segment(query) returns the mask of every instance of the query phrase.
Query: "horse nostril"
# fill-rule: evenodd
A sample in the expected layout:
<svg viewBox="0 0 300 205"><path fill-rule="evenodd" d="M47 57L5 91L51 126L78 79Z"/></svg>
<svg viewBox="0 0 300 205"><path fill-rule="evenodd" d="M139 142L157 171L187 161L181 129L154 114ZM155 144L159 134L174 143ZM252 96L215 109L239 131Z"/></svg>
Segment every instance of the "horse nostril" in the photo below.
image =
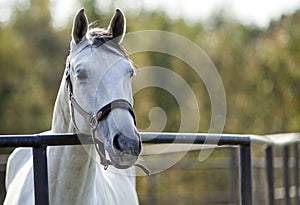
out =
<svg viewBox="0 0 300 205"><path fill-rule="evenodd" d="M123 134L120 133L115 135L113 141L113 145L115 148L117 150L126 154L133 155L133 156L137 156L140 154L141 150L141 141L140 143L139 139L132 139L123 135Z"/></svg>
<svg viewBox="0 0 300 205"><path fill-rule="evenodd" d="M113 143L114 146L117 150L122 151L119 143L119 139L120 135L118 134L117 134L114 136Z"/></svg>

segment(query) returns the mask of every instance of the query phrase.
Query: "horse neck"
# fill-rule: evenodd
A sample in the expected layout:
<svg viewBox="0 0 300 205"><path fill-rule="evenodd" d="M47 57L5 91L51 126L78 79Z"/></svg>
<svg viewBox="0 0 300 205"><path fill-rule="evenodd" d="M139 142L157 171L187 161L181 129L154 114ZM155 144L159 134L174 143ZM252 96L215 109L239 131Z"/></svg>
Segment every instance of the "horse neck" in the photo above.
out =
<svg viewBox="0 0 300 205"><path fill-rule="evenodd" d="M69 105L68 93L66 85L66 81L65 77L63 77L59 90L56 100L54 108L53 115L51 131L55 133L59 133L74 132L74 127L72 123L71 122L70 110Z"/></svg>
<svg viewBox="0 0 300 205"><path fill-rule="evenodd" d="M74 181L74 170L78 170L80 167L84 167L84 169L88 169L90 165L90 161L88 156L85 150L80 146L54 146L49 148L49 155L48 170L50 182L50 188L51 200L61 199L64 197L60 195L65 194L65 192L61 190L66 186L71 187L75 194L79 194L81 190L78 185L78 181L83 180L86 176L81 174L77 175ZM71 118L70 113L68 92L66 86L66 82L65 77L63 77L56 100L53 113L52 126L51 131L54 133L60 133L75 132L74 127ZM60 201L52 201L53 204L60 204Z"/></svg>
<svg viewBox="0 0 300 205"><path fill-rule="evenodd" d="M135 190L135 180L134 176L135 172L134 168L123 170L117 170L113 167L110 167L113 171L104 170L94 159L99 158L93 145L87 146L86 144L84 149L82 146L54 146L49 148L49 159L48 166L50 194L50 200L51 204L74 204L74 198L77 204L95 204L95 199L102 204L123 204L123 202L129 199L129 204L139 204ZM70 112L68 91L67 91L65 78L64 76L59 90L55 104L52 123L52 133L59 133L74 132L75 129L71 119ZM92 185L96 191L88 192L85 190L90 190ZM104 193L103 197L99 197L99 193ZM119 203L115 203L117 199ZM65 190L72 190L72 192L68 191ZM121 173L119 174L112 174L114 173Z"/></svg>

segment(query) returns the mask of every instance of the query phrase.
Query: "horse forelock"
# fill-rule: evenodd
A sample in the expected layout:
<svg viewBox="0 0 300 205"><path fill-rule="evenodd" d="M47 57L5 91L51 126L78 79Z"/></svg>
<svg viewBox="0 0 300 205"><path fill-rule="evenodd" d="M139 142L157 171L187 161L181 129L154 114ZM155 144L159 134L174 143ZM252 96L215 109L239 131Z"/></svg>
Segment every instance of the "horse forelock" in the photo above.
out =
<svg viewBox="0 0 300 205"><path fill-rule="evenodd" d="M102 28L93 28L89 29L86 35L88 39L92 41L93 42L95 42L101 39L102 38L111 38L112 36L112 34L106 30Z"/></svg>
<svg viewBox="0 0 300 205"><path fill-rule="evenodd" d="M129 60L130 60L129 56L125 48L119 43L118 44L118 40L113 38L111 33L108 31L102 28L93 28L89 30L88 31L86 35L87 40L90 42L93 47L98 47L103 46L109 50L115 53L118 51L117 54L121 54L121 55ZM112 48L114 49L109 49Z"/></svg>

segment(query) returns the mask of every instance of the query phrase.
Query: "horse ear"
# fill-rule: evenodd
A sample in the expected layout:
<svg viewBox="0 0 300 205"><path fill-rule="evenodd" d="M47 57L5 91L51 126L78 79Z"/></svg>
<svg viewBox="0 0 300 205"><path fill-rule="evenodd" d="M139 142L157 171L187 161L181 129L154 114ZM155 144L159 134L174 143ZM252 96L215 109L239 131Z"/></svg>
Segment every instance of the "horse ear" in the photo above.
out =
<svg viewBox="0 0 300 205"><path fill-rule="evenodd" d="M120 9L116 9L115 13L111 20L108 28L108 32L110 32L112 34L113 38L118 38L119 43L121 43L125 34L126 30L126 20L125 16L121 10Z"/></svg>
<svg viewBox="0 0 300 205"><path fill-rule="evenodd" d="M88 29L88 20L85 13L84 8L81 8L77 13L75 16L73 24L72 33L72 38L76 45L77 44L78 44L86 34Z"/></svg>

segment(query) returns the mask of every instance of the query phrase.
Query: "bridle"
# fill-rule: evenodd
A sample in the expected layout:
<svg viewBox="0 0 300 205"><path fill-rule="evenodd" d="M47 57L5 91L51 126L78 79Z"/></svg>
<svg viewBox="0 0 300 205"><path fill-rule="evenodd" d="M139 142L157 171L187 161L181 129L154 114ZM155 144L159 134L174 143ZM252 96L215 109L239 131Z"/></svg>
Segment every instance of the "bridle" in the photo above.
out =
<svg viewBox="0 0 300 205"><path fill-rule="evenodd" d="M101 108L100 108L96 114L90 113L84 110L79 104L76 100L73 94L73 89L70 74L71 65L70 64L70 58L68 56L66 66L66 82L68 91L69 99L69 104L71 112L71 118L74 125L77 130L79 130L75 120L74 110L75 110L86 119L88 120L90 126L92 139L95 146L96 150L100 157L100 162L104 167L105 171L109 165L113 165L110 160L106 159L106 154L103 141L96 140L95 135L96 129L101 121L107 117L111 112L113 110L118 108L128 110L132 117L136 126L136 123L134 111L132 105L127 100L123 99L117 99L112 101ZM150 175L150 171L143 165L139 163L133 165L140 168L148 175Z"/></svg>

